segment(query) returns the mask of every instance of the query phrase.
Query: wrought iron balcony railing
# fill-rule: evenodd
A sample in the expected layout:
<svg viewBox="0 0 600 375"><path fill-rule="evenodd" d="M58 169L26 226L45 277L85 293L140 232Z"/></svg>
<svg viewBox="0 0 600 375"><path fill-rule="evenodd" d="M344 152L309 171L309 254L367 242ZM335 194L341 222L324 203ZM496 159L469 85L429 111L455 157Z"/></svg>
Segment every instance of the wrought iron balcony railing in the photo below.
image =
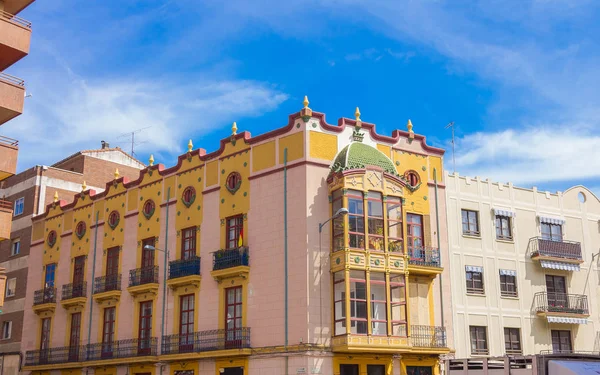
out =
<svg viewBox="0 0 600 375"><path fill-rule="evenodd" d="M114 274L110 275L102 276L95 278L94 287L94 294L102 293L110 291L117 291L121 290L121 274Z"/></svg>
<svg viewBox="0 0 600 375"><path fill-rule="evenodd" d="M74 283L67 284L62 286L62 300L67 300L75 298L86 297L87 282L83 282L74 284Z"/></svg>
<svg viewBox="0 0 600 375"><path fill-rule="evenodd" d="M447 347L446 338L446 331L445 327L437 326L415 325L411 325L411 340L412 346L416 347L437 348L443 348Z"/></svg>
<svg viewBox="0 0 600 375"><path fill-rule="evenodd" d="M45 288L40 290L36 290L34 293L34 300L33 305L37 305L49 303L56 303L56 288L54 287L47 287Z"/></svg>
<svg viewBox="0 0 600 375"><path fill-rule="evenodd" d="M561 313L585 315L589 315L588 299L586 295L579 295L562 293L546 292L539 292L534 294L534 308L535 312L542 312Z"/></svg>
<svg viewBox="0 0 600 375"><path fill-rule="evenodd" d="M158 283L159 266L149 266L151 267L146 267L130 270L129 281L129 287L135 286L153 283Z"/></svg>
<svg viewBox="0 0 600 375"><path fill-rule="evenodd" d="M423 266L432 267L441 267L440 260L440 252L438 248L425 246L427 247L408 247L408 253L409 257L408 262L411 265Z"/></svg>
<svg viewBox="0 0 600 375"><path fill-rule="evenodd" d="M162 343L162 354L174 354L198 352L231 349L250 348L250 328L244 327L230 330L224 329L203 331L186 334L179 334L163 336Z"/></svg>
<svg viewBox="0 0 600 375"><path fill-rule="evenodd" d="M58 364L70 362L78 362L82 360L82 346L67 346L65 347L60 347L29 351L26 352L25 361L25 366L32 366L50 364Z"/></svg>
<svg viewBox="0 0 600 375"><path fill-rule="evenodd" d="M249 248L245 247L241 247L237 249L219 250L213 253L213 270L220 270L240 266L249 266Z"/></svg>
<svg viewBox="0 0 600 375"><path fill-rule="evenodd" d="M556 241L540 238L542 237L535 237L530 239L529 244L529 250L531 257L542 256L575 260L582 260L581 243L574 241Z"/></svg>
<svg viewBox="0 0 600 375"><path fill-rule="evenodd" d="M187 259L182 259L169 262L169 279L173 279L181 277L189 276L194 275L200 275L200 267L201 257L194 256Z"/></svg>

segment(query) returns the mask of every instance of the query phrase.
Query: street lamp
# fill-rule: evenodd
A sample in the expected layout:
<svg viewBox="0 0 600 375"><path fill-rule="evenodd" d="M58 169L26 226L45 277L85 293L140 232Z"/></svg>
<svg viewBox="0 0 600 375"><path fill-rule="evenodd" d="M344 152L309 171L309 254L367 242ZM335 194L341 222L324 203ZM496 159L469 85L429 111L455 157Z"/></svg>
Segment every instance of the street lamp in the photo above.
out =
<svg viewBox="0 0 600 375"><path fill-rule="evenodd" d="M160 347L161 345L161 349L160 351L162 355L162 342L164 335L164 328L166 300L166 296L167 290L166 286L167 274L167 262L169 255L169 251L157 248L151 245L144 245L143 249L151 251L159 251L165 253L164 268L163 288L162 311L161 336L159 342ZM162 374L162 367L161 372Z"/></svg>
<svg viewBox="0 0 600 375"><path fill-rule="evenodd" d="M331 217L322 223L319 223L319 294L320 298L319 302L320 308L320 330L321 330L320 334L321 344L323 339L323 320L322 297L322 230L325 225L332 220L336 219L340 217L348 215L349 212L347 208L342 207Z"/></svg>

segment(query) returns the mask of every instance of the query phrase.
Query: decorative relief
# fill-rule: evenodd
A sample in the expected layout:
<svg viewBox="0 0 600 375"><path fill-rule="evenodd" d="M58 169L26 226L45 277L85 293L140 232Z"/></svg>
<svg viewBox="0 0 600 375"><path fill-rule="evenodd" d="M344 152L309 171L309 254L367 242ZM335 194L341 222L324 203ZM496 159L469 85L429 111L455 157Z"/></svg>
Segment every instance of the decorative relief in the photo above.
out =
<svg viewBox="0 0 600 375"><path fill-rule="evenodd" d="M225 185L227 189L231 194L235 194L239 189L242 181L241 176L238 172L233 172L228 175L226 182L226 185Z"/></svg>

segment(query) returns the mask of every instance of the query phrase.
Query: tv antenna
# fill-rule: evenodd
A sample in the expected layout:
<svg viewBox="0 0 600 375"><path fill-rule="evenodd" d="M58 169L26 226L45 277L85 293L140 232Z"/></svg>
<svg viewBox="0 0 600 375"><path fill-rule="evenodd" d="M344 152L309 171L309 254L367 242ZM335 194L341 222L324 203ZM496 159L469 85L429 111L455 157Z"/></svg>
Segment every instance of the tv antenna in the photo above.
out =
<svg viewBox="0 0 600 375"><path fill-rule="evenodd" d="M135 158L135 154L134 150L135 146L148 142L146 141L136 141L135 138L136 134L138 134L145 130L150 128L152 126L148 126L143 128L137 129L130 132L124 133L118 136L119 139L125 138L129 138L131 140L127 142L131 144L131 156Z"/></svg>
<svg viewBox="0 0 600 375"><path fill-rule="evenodd" d="M445 126L445 129L451 128L452 136L451 134L452 150L453 172L454 174L456 173L455 164L455 125L454 121L451 122Z"/></svg>

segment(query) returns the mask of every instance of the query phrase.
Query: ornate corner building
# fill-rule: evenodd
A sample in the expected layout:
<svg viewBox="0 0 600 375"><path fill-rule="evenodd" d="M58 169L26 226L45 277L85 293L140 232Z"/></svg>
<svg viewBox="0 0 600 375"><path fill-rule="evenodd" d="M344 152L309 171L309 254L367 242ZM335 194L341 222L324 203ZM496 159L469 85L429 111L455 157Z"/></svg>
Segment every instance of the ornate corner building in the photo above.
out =
<svg viewBox="0 0 600 375"><path fill-rule="evenodd" d="M133 181L116 174L101 193L85 189L69 204L56 198L44 214L34 217L26 299L24 346L26 373L59 375L89 373L105 375L145 374L193 375L204 374L247 375L252 374L423 375L440 373L440 357L452 348L451 306L442 303L442 296L450 294L443 172L443 151L427 145L423 136L414 133L409 120L408 131L395 130L390 137L377 134L374 125L361 121L358 109L354 119L340 119L336 125L327 124L324 114L311 111L306 100L303 110L290 116L286 126L255 137L233 126L231 135L221 140L218 150L209 153L190 144L170 169L153 162Z"/></svg>

